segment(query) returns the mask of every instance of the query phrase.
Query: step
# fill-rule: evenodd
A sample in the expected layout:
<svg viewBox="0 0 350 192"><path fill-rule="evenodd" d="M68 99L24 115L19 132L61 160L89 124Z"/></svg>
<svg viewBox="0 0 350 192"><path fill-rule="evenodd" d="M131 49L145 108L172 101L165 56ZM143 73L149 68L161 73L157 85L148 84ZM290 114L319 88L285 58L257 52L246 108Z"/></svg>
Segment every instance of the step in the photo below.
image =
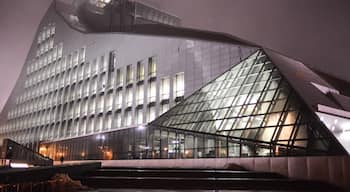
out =
<svg viewBox="0 0 350 192"><path fill-rule="evenodd" d="M151 189L198 189L215 190L219 189L236 190L301 190L324 191L339 191L339 189L327 184L320 182L311 182L307 181L293 180L270 178L191 178L169 177L119 177L97 176L90 176L81 180L84 185L95 188L128 188Z"/></svg>
<svg viewBox="0 0 350 192"><path fill-rule="evenodd" d="M111 177L116 176L123 177L121 176L128 177L180 177L184 178L191 177L202 178L213 177L242 178L286 178L279 174L263 172L241 171L219 170L182 170L150 169L142 169L137 170L131 169L99 169L88 173L87 176L109 176Z"/></svg>

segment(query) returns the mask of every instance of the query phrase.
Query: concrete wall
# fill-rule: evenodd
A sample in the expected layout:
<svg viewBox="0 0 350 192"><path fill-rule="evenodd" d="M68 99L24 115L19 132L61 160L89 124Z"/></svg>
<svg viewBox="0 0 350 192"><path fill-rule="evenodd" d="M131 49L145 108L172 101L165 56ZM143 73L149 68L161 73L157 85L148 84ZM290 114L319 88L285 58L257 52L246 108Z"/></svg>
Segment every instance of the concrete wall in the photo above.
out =
<svg viewBox="0 0 350 192"><path fill-rule="evenodd" d="M350 189L350 157L346 156L325 156L323 157L288 157L244 158L225 158L191 159L160 159L138 160L114 160L102 161L102 166L115 167L119 167L160 168L198 168L219 169L223 169L228 163L234 163L250 170L279 173L290 178L312 180L325 181L344 188Z"/></svg>

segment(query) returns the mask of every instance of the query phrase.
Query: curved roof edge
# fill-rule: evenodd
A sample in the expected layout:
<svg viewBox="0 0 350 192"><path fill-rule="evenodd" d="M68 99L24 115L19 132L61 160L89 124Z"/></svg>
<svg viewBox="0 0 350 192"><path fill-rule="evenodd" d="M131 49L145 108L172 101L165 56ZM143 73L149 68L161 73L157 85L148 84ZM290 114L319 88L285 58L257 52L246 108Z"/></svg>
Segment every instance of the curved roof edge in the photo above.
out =
<svg viewBox="0 0 350 192"><path fill-rule="evenodd" d="M65 23L71 28L76 31L86 34L113 33L123 33L144 35L159 36L175 37L182 38L187 38L204 40L237 44L247 46L258 47L262 47L257 44L226 33L220 32L210 31L191 28L154 23L152 24L142 24L124 25L120 27L108 28L108 30L94 31L88 31L81 27L75 25L67 20L67 18L59 11L57 9L54 1L52 7L56 13L56 14L60 16Z"/></svg>

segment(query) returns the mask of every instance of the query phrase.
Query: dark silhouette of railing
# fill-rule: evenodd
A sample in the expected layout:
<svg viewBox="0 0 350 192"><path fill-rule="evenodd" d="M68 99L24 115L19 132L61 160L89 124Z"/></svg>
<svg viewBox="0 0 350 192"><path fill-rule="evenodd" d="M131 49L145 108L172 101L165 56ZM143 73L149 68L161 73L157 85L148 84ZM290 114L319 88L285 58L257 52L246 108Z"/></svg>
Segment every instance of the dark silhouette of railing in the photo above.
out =
<svg viewBox="0 0 350 192"><path fill-rule="evenodd" d="M38 153L29 148L26 147L10 139L5 139L4 138L1 152L0 159L6 159L12 161L10 162L15 162L26 163L30 165L37 166L52 166L53 164L53 160Z"/></svg>

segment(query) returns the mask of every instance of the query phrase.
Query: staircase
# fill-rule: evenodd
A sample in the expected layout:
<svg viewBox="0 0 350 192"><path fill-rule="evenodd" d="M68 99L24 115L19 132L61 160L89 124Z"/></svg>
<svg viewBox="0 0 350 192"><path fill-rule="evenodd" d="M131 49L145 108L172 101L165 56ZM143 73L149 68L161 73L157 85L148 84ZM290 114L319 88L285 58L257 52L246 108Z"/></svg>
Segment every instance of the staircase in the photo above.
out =
<svg viewBox="0 0 350 192"><path fill-rule="evenodd" d="M215 170L209 169L166 169L144 168L140 169L136 168L127 168L105 167L89 172L80 178L79 178L83 184L96 189L166 189L171 190L175 189L180 190L198 189L205 190L259 190L280 191L284 190L293 191L341 191L340 189L334 186L321 182L289 179L278 174L272 173L248 171Z"/></svg>

